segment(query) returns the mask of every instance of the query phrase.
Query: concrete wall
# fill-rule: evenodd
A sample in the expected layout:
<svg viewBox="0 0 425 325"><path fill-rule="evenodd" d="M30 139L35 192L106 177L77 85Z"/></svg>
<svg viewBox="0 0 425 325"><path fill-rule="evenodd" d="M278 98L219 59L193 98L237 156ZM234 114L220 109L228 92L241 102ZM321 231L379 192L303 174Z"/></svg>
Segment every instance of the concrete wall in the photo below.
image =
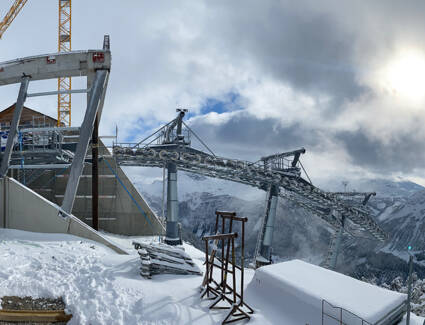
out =
<svg viewBox="0 0 425 325"><path fill-rule="evenodd" d="M164 234L164 228L156 215L122 170L115 162L105 147L101 147L98 154L104 158L99 163L99 228L108 232L117 234L137 236L138 235L160 235ZM61 205L69 174L69 170L63 171L58 170L47 172L29 186L38 193L56 204ZM92 224L92 214L91 185L92 181L91 174L91 165L87 164L84 169L79 185L77 195L72 212L76 216L81 220L91 226ZM115 175L118 175L119 181Z"/></svg>
<svg viewBox="0 0 425 325"><path fill-rule="evenodd" d="M4 228L9 228L27 231L47 233L63 233L70 234L89 239L98 242L107 246L120 254L128 254L115 244L107 239L72 215L62 216L60 207L41 196L12 178L0 179L0 201L2 209L2 216L0 226Z"/></svg>

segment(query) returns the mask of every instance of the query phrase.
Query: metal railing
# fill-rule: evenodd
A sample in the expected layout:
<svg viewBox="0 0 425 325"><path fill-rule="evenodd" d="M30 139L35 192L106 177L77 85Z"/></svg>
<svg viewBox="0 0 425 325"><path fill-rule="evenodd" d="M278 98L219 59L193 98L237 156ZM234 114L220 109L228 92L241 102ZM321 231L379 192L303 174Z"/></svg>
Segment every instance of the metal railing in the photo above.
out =
<svg viewBox="0 0 425 325"><path fill-rule="evenodd" d="M63 127L46 127L41 123L38 128L33 125L29 125L19 128L18 137L19 140L15 144L12 149L11 165L25 165L24 167L28 165L53 164L58 163L69 163L72 159L73 155L71 151L72 144L78 142L79 132L79 128ZM7 140L9 136L9 130L3 127L0 131L0 149L2 153L5 149ZM68 141L68 138L72 138L72 141Z"/></svg>

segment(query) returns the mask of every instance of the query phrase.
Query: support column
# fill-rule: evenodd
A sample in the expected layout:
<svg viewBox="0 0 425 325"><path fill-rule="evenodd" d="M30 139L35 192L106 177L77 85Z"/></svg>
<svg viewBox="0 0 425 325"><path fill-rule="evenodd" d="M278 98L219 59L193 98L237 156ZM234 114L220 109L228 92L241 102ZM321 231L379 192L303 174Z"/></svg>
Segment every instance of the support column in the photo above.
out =
<svg viewBox="0 0 425 325"><path fill-rule="evenodd" d="M89 144L90 138L92 135L96 115L100 107L102 97L104 93L107 80L108 72L107 70L98 70L96 73L95 79L91 88L89 99L83 123L80 129L80 139L74 156L68 181L63 200L62 207L63 210L68 213L72 213L72 210L76 194L78 189L79 179L82 173L85 159Z"/></svg>
<svg viewBox="0 0 425 325"><path fill-rule="evenodd" d="M267 221L265 228L262 246L259 254L267 259L271 262L271 251L273 235L276 213L278 199L277 194L278 196L278 187L275 185L271 185L270 189L268 194L267 211L268 216Z"/></svg>
<svg viewBox="0 0 425 325"><path fill-rule="evenodd" d="M258 252L256 258L256 265L257 267L261 265L270 264L271 262L272 245L274 228L275 223L277 206L279 189L278 190L278 186L274 184L270 186L267 196L266 208L265 217L265 222L263 222L263 229L260 229L263 235L260 240Z"/></svg>
<svg viewBox="0 0 425 325"><path fill-rule="evenodd" d="M331 255L330 268L331 270L335 270L337 262L337 259L339 254L342 241L343 234L344 228L345 218L342 214L341 223L341 229L340 227L337 237L338 235L336 242L333 254Z"/></svg>
<svg viewBox="0 0 425 325"><path fill-rule="evenodd" d="M175 163L167 163L168 178L167 181L167 209L166 230L166 234L165 243L172 245L178 245L180 242L178 231L178 209L177 186L177 169Z"/></svg>
<svg viewBox="0 0 425 325"><path fill-rule="evenodd" d="M92 137L92 227L96 230L98 230L98 201L99 197L98 192L98 116L97 114L94 124L93 132Z"/></svg>
<svg viewBox="0 0 425 325"><path fill-rule="evenodd" d="M9 166L9 164L13 149L13 147L16 141L18 127L25 100L26 100L27 92L29 81L29 77L25 76L26 77L22 77L21 84L16 104L15 106L13 118L11 123L8 137L5 150L3 154L2 161L0 169L0 177L6 176Z"/></svg>
<svg viewBox="0 0 425 325"><path fill-rule="evenodd" d="M7 228L8 224L7 216L8 208L8 181L9 183L8 177L4 177L0 180L2 181L3 191L3 195L2 199L3 203L3 219L2 226L3 228Z"/></svg>

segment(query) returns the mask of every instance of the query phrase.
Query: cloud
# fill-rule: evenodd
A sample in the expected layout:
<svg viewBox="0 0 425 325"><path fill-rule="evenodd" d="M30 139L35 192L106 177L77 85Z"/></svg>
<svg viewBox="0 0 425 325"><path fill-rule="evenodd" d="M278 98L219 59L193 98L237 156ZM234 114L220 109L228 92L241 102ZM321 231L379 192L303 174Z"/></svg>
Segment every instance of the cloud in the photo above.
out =
<svg viewBox="0 0 425 325"><path fill-rule="evenodd" d="M345 2L324 0L318 4L316 0L290 1L255 0L233 1L130 1L125 4L95 0L88 2L73 2L73 49L101 48L103 34L110 34L113 63L109 87L101 123L101 134L112 135L118 124L120 140L136 141L175 116L175 107L190 108L191 125L220 154L253 160L267 154L306 146L305 163L317 177L336 177L350 173L356 175L371 173L399 173L417 177L425 158L420 153L425 132L420 129L425 121L424 103L407 104L395 94L384 90L378 81L380 69L404 48L418 48L422 52L425 24L422 15L425 4L419 0L403 3L394 0ZM2 60L57 51L57 5L29 2L0 41ZM29 105L55 117L57 99L53 97L30 100ZM74 95L73 100L73 125L81 123L85 107L85 96ZM17 87L0 87L4 108L16 99ZM30 85L31 91L44 91L56 89L56 82ZM74 78L73 88L84 88L84 80Z"/></svg>
<svg viewBox="0 0 425 325"><path fill-rule="evenodd" d="M252 60L260 67L263 74L269 74L278 80L288 83L295 89L314 95L320 96L324 94L330 96L336 100L335 104L348 100L353 100L367 90L365 86L358 83L356 75L355 54L356 39L360 36L355 34L335 17L329 13L312 10L305 1L295 3L291 1L265 1L260 3L253 1L249 1L240 7L238 2L229 2L212 10L221 12L220 24L213 24L218 32L213 36L220 37L217 43L224 43L223 47L233 48L235 56ZM313 6L318 3L309 3Z"/></svg>
<svg viewBox="0 0 425 325"><path fill-rule="evenodd" d="M256 161L262 156L280 152L288 151L303 147L308 150L302 158L309 174L317 180L322 181L331 178L336 179L340 177L351 178L378 177L414 177L415 173L420 173L424 170L423 166L425 161L425 145L420 128L407 130L403 133L394 134L392 138L387 139L373 136L367 129L361 128L351 130L327 129L321 125L305 127L302 123L295 122L290 124L286 124L273 118L267 118L261 119L245 111L238 111L224 114L210 113L202 117L192 118L189 123L191 128L211 147L215 154L232 158L238 158ZM192 139L196 146L203 148L193 137Z"/></svg>
<svg viewBox="0 0 425 325"><path fill-rule="evenodd" d="M425 145L422 138L416 137L414 133L407 132L398 136L386 144L378 139L369 136L365 130L360 129L356 131L342 131L336 134L336 138L346 151L350 157L352 163L375 172L381 175L390 175L394 173L401 173L408 174L415 170L423 169L425 158Z"/></svg>
<svg viewBox="0 0 425 325"><path fill-rule="evenodd" d="M228 114L217 114L211 113L204 117L191 119L188 125L208 144L210 144L215 154L232 158L242 158L254 161L258 160L261 156L281 152L294 150L304 146L310 149L321 147L321 140L322 136L318 129L306 129L299 123L284 125L278 120L271 118L258 119L257 117L245 111L238 111ZM193 137L192 142L200 147L200 146Z"/></svg>

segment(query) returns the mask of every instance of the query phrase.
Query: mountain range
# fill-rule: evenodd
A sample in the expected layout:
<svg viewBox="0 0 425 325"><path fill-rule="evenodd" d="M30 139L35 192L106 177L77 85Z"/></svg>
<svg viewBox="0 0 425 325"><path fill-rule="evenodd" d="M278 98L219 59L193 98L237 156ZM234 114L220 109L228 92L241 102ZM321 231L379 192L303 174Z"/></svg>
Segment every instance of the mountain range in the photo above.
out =
<svg viewBox="0 0 425 325"><path fill-rule="evenodd" d="M425 188L415 183L404 180L370 179L351 180L343 185L336 182L328 182L326 190L342 191L340 190L376 192L368 203L375 213L374 219L389 235L388 242L380 243L362 237L357 239L345 233L341 253L338 258L337 271L359 278L374 278L378 283L389 282L397 276L406 277L407 273L408 246L411 246L415 259L415 271L420 277L425 278L425 222ZM213 232L216 210L236 211L238 215L248 217L246 241L246 250L248 260L253 256L263 213L265 209L265 192L245 185L183 172L178 172L179 216L183 231L183 238L199 248L203 248L200 237L205 234ZM289 201L279 198L273 241L273 254L275 262L297 258L319 265L325 260L334 230L320 219ZM145 181L142 176L127 171L131 179L158 215L162 215L162 199L163 187L162 180Z"/></svg>

